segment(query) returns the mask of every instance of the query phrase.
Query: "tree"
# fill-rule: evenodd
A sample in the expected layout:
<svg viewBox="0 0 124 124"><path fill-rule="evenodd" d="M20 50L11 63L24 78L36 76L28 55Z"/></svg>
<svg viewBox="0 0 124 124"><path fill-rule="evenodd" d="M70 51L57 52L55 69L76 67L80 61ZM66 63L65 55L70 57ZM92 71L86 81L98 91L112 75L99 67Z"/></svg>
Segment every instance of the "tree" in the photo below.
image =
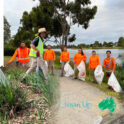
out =
<svg viewBox="0 0 124 124"><path fill-rule="evenodd" d="M4 17L4 43L7 44L8 44L11 37L10 25L7 20L5 16Z"/></svg>
<svg viewBox="0 0 124 124"><path fill-rule="evenodd" d="M124 37L120 37L118 41L118 46L123 47L124 47Z"/></svg>
<svg viewBox="0 0 124 124"><path fill-rule="evenodd" d="M34 38L34 34L36 34L39 27L46 27L46 29L50 32L48 33L46 41L48 41L55 42L56 44L61 46L62 49L64 45L67 46L67 42L71 42L75 40L76 38L75 34L70 35L70 29L73 25L78 24L79 27L80 25L85 29L87 29L89 25L90 20L93 19L97 11L97 7L95 6L93 7L87 6L91 4L90 0L76 0L72 1L68 0L39 0L40 2L39 6L33 8L31 12L29 13L24 11L21 21L22 26L19 28L17 33L14 38L15 45L17 45L20 41L21 40L27 41L28 42ZM51 37L55 39L54 40L52 39L51 41Z"/></svg>
<svg viewBox="0 0 124 124"><path fill-rule="evenodd" d="M99 41L94 41L96 42L92 45L95 47L99 47L100 45Z"/></svg>
<svg viewBox="0 0 124 124"><path fill-rule="evenodd" d="M107 47L108 45L106 41L104 41L103 44L104 47Z"/></svg>
<svg viewBox="0 0 124 124"><path fill-rule="evenodd" d="M31 9L33 10L29 13L25 11L23 14L22 18L21 18L20 22L22 25L18 30L16 35L14 37L14 42L15 46L18 46L19 45L21 41L25 41L29 46L31 40L35 38L35 36L37 36L38 29L42 27L44 27L49 31L47 36L46 41L50 41L54 42L53 41L56 42L57 37L60 37L62 33L61 25L60 24L56 16L55 17L52 9L52 7L45 7L47 6L43 4L47 4L45 3L43 3L38 6ZM51 37L55 39L52 41L51 38Z"/></svg>
<svg viewBox="0 0 124 124"><path fill-rule="evenodd" d="M113 42L108 42L108 46L107 44L108 47L113 47L114 43L113 45Z"/></svg>
<svg viewBox="0 0 124 124"><path fill-rule="evenodd" d="M71 26L75 25L76 24L80 25L85 29L87 29L89 25L90 20L93 19L94 19L94 17L97 11L97 7L96 6L92 7L87 6L91 4L91 1L89 0L76 0L72 1L68 0L39 0L41 4L46 3L44 4L48 6L46 7L48 7L52 6L53 8L53 12L56 17L57 17L59 22L60 22L62 30L61 44L62 48L64 45L67 46L68 36L69 35Z"/></svg>

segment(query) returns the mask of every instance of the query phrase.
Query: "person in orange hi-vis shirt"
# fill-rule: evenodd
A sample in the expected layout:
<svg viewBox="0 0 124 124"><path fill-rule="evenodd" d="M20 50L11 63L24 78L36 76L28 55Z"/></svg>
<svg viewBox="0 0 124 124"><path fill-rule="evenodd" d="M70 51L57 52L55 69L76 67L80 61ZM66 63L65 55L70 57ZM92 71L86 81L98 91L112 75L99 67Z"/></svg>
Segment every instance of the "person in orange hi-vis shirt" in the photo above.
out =
<svg viewBox="0 0 124 124"><path fill-rule="evenodd" d="M63 76L64 72L64 65L68 62L70 61L70 54L67 50L67 47L65 45L63 52L62 51L60 56L61 70L61 76Z"/></svg>
<svg viewBox="0 0 124 124"><path fill-rule="evenodd" d="M103 62L103 66L105 69L106 75L108 79L113 71L114 72L116 67L116 63L114 57L111 57L111 51L107 50L109 51L106 51L106 53L107 57L105 58Z"/></svg>
<svg viewBox="0 0 124 124"><path fill-rule="evenodd" d="M54 50L53 51L50 45L49 46L48 44L47 49L44 54L44 60L47 61L48 69L52 74L54 74L54 70L53 72L54 68L54 62L56 58Z"/></svg>
<svg viewBox="0 0 124 124"><path fill-rule="evenodd" d="M11 59L11 61L10 59L8 63L12 63L14 61L17 56L18 58L18 59L16 63L18 64L16 65L19 65L28 66L30 61L29 57L30 49L26 47L26 46L24 42L21 42L20 47L16 49L16 50Z"/></svg>
<svg viewBox="0 0 124 124"><path fill-rule="evenodd" d="M77 79L79 71L78 72L77 66L82 62L80 61L84 61L84 63L87 59L87 57L84 53L81 47L78 51L78 53L76 53L73 59L74 63L74 67L75 79Z"/></svg>
<svg viewBox="0 0 124 124"><path fill-rule="evenodd" d="M91 78L91 73L93 73L92 76L93 74L94 82L96 82L95 75L94 77L94 72L97 66L100 65L100 60L98 55L96 55L96 51L92 51L92 56L90 56L89 61L89 79L91 79L90 76Z"/></svg>

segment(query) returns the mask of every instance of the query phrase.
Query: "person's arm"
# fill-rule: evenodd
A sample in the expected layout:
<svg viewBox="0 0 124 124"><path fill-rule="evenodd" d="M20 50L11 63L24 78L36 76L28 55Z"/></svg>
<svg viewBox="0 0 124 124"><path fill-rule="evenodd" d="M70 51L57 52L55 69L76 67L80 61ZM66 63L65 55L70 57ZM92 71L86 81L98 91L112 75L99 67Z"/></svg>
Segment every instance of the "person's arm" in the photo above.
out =
<svg viewBox="0 0 124 124"><path fill-rule="evenodd" d="M70 53L68 51L68 61L70 61Z"/></svg>
<svg viewBox="0 0 124 124"><path fill-rule="evenodd" d="M28 55L30 53L30 49L28 47Z"/></svg>
<svg viewBox="0 0 124 124"><path fill-rule="evenodd" d="M116 65L115 59L113 57L113 73L115 71Z"/></svg>
<svg viewBox="0 0 124 124"><path fill-rule="evenodd" d="M39 51L39 50L35 48L37 47L33 44L29 45L31 46L31 48L37 51Z"/></svg>
<svg viewBox="0 0 124 124"><path fill-rule="evenodd" d="M35 39L30 45L31 48L37 51L40 51L35 47L37 47L39 42L39 38L35 38Z"/></svg>
<svg viewBox="0 0 124 124"><path fill-rule="evenodd" d="M98 61L98 65L100 65L100 60L98 55L97 63Z"/></svg>
<svg viewBox="0 0 124 124"><path fill-rule="evenodd" d="M9 63L10 63L15 60L15 59L18 54L18 49L16 49L16 50L12 57L8 62Z"/></svg>
<svg viewBox="0 0 124 124"><path fill-rule="evenodd" d="M91 70L91 56L89 59L89 70Z"/></svg>
<svg viewBox="0 0 124 124"><path fill-rule="evenodd" d="M103 62L103 66L104 72L106 70L105 67L106 65L105 58Z"/></svg>
<svg viewBox="0 0 124 124"><path fill-rule="evenodd" d="M85 53L83 56L83 61L85 62L87 59L87 57Z"/></svg>

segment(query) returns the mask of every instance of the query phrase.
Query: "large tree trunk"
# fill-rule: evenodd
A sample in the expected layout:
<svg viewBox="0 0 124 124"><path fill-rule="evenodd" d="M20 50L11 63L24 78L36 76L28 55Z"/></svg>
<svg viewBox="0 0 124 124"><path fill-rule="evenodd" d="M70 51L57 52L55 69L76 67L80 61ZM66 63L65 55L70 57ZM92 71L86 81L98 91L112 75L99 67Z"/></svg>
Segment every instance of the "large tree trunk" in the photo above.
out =
<svg viewBox="0 0 124 124"><path fill-rule="evenodd" d="M68 36L66 34L65 39L65 45L67 48L67 42Z"/></svg>
<svg viewBox="0 0 124 124"><path fill-rule="evenodd" d="M63 51L65 41L64 34L62 36L62 42L61 47L61 51Z"/></svg>

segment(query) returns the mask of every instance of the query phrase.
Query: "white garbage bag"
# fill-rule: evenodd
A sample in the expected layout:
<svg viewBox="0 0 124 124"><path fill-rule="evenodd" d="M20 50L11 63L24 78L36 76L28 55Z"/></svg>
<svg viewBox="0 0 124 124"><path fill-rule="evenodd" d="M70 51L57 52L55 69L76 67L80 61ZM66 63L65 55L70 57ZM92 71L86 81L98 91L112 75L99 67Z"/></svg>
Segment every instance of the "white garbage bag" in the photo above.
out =
<svg viewBox="0 0 124 124"><path fill-rule="evenodd" d="M47 61L45 61L45 64L47 68L48 66Z"/></svg>
<svg viewBox="0 0 124 124"><path fill-rule="evenodd" d="M79 79L85 81L86 71L86 69L84 61L83 61L78 65L77 69L78 67L79 73Z"/></svg>
<svg viewBox="0 0 124 124"><path fill-rule="evenodd" d="M94 73L95 78L98 84L101 84L103 80L104 74L103 69L102 71L102 66L100 65L98 65L95 70Z"/></svg>
<svg viewBox="0 0 124 124"><path fill-rule="evenodd" d="M121 86L120 85L113 72L112 73L108 81L108 85L112 87L115 92L121 92L122 90Z"/></svg>
<svg viewBox="0 0 124 124"><path fill-rule="evenodd" d="M97 118L98 119L94 121L94 124L101 124L101 123L103 119L103 117L102 116L98 116Z"/></svg>
<svg viewBox="0 0 124 124"><path fill-rule="evenodd" d="M67 62L64 67L65 75L67 77L72 76L74 73L74 71L68 62Z"/></svg>

